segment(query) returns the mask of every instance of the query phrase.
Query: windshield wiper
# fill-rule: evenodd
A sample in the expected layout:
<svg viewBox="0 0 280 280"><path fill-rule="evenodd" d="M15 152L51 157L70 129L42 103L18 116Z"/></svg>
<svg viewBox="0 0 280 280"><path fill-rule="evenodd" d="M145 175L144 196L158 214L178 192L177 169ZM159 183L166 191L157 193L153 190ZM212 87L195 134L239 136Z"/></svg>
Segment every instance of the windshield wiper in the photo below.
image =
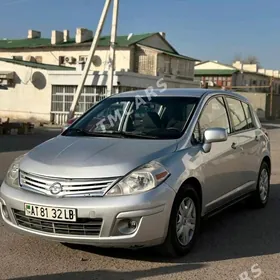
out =
<svg viewBox="0 0 280 280"><path fill-rule="evenodd" d="M151 136L143 133L139 134L132 133L128 132L120 131L106 131L102 132L93 132L93 135L102 135L111 137L118 136L124 138L133 138L150 139L155 139L159 138L155 136Z"/></svg>
<svg viewBox="0 0 280 280"><path fill-rule="evenodd" d="M91 132L85 129L75 128L69 128L71 129L67 129L63 134L63 135L68 136L78 136L78 135L94 137L96 136L97 137L113 137L115 136L111 133L103 132ZM72 131L73 133L74 131L75 135L71 134ZM68 133L69 131L69 135Z"/></svg>
<svg viewBox="0 0 280 280"><path fill-rule="evenodd" d="M157 139L159 138L155 136L151 136L143 133L139 134L132 133L128 132L118 131L113 131L95 132L91 132L87 130L83 129L75 128L69 128L71 129L67 129L63 134L63 135L70 136L71 134L66 133L68 132L72 132L83 135L84 136L88 136L95 137L93 136L100 137L112 137L129 138L148 139Z"/></svg>
<svg viewBox="0 0 280 280"><path fill-rule="evenodd" d="M148 135L144 133L137 134L128 132L122 132L124 131L118 133L121 133L123 136L132 138L147 139L157 139L160 137Z"/></svg>
<svg viewBox="0 0 280 280"><path fill-rule="evenodd" d="M66 129L63 133L63 135L69 136L68 135L68 133L74 132L75 133L81 134L85 136L86 136L90 135L88 131L84 129L76 128L70 128Z"/></svg>

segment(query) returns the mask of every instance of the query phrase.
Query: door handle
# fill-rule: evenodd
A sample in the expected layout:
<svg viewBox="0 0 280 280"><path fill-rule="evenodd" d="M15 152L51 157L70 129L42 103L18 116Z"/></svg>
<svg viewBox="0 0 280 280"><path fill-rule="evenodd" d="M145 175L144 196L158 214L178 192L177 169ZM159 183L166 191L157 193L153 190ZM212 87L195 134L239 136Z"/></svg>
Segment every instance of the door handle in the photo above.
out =
<svg viewBox="0 0 280 280"><path fill-rule="evenodd" d="M238 144L234 142L233 144L232 142L232 146L231 144L232 149L237 149L238 145Z"/></svg>

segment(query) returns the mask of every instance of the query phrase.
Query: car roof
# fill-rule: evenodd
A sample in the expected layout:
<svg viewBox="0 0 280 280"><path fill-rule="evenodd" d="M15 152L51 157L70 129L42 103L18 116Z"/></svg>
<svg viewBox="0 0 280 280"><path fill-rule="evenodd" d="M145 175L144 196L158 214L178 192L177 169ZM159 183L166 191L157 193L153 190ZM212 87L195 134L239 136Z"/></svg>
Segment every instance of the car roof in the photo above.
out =
<svg viewBox="0 0 280 280"><path fill-rule="evenodd" d="M231 91L219 90L208 89L196 88L169 88L167 89L155 89L154 88L152 92L152 89L140 90L124 92L111 96L114 97L140 97L149 96L153 97L155 95L159 97L195 97L200 98L203 96L211 94L221 94L237 98L243 101L248 103L248 99L241 95L237 93Z"/></svg>

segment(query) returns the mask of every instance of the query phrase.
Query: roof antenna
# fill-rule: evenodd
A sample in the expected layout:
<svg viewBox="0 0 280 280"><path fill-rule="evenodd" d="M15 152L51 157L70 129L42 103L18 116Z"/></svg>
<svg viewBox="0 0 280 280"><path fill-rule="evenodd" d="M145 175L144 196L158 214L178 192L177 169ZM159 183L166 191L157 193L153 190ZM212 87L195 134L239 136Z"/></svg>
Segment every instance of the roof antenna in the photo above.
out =
<svg viewBox="0 0 280 280"><path fill-rule="evenodd" d="M130 40L133 35L133 33L130 33L127 38L127 40Z"/></svg>

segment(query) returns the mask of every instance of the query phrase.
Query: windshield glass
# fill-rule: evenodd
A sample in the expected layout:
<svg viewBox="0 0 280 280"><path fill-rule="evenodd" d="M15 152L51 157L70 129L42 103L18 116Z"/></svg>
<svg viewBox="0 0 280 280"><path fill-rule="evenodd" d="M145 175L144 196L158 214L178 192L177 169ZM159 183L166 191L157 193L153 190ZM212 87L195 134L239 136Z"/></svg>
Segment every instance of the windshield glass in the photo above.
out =
<svg viewBox="0 0 280 280"><path fill-rule="evenodd" d="M182 136L185 130L189 120L199 100L198 98L188 97L155 97L151 98L137 97L112 97L100 102L89 111L67 130L62 134L68 136L92 136L125 137L165 139L176 139Z"/></svg>

